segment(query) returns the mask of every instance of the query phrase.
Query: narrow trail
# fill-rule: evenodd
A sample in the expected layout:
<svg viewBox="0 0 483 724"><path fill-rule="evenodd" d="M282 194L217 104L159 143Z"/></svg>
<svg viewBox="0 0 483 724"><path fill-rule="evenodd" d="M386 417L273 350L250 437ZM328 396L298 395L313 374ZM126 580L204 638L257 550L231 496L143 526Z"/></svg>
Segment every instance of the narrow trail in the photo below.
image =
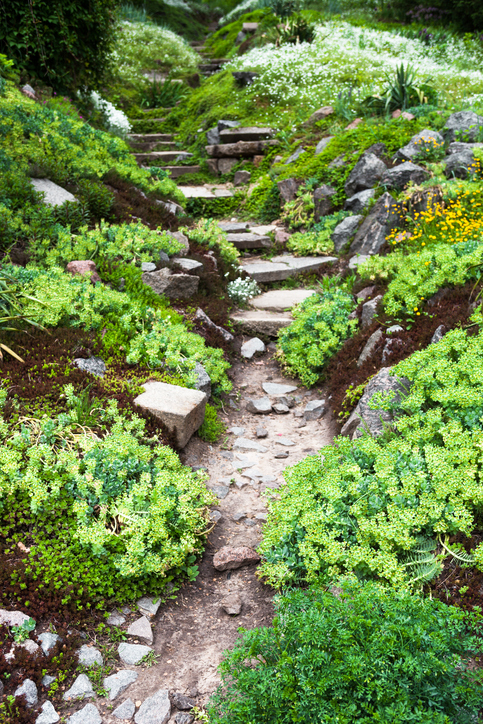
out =
<svg viewBox="0 0 483 724"><path fill-rule="evenodd" d="M262 538L262 527L267 510L263 493L267 488L276 489L283 486L283 469L332 442L337 426L329 411L319 420L305 421L302 412L308 400L321 399L321 391L296 390L287 396L293 398L294 406L287 414L252 414L246 410L247 401L266 396L261 384L268 382L296 386L297 382L284 378L274 357L272 343L263 357L247 362L237 362L233 369L234 386L224 419L229 429L242 428L228 434L216 446L205 443L198 438L192 438L180 457L185 464L206 469L209 487L224 495L212 509L212 516L216 524L209 536L196 581L185 585L174 600L160 606L152 620L154 637L153 647L159 658L155 665L140 670L138 678L116 702L116 706L127 696L139 703L162 688L185 694L195 699L198 706L203 706L219 682L217 670L224 650L233 646L239 635L238 629L269 625L273 617L272 601L275 591L258 580L254 564L230 571L218 572L213 568L213 555L224 545L257 548ZM237 450L237 440L250 440L266 452L254 450ZM241 607L239 615L229 615L223 608L223 603ZM103 707L103 721L110 724L118 721ZM267 432L266 438L257 438L256 429L264 427ZM176 709L169 720L175 722Z"/></svg>

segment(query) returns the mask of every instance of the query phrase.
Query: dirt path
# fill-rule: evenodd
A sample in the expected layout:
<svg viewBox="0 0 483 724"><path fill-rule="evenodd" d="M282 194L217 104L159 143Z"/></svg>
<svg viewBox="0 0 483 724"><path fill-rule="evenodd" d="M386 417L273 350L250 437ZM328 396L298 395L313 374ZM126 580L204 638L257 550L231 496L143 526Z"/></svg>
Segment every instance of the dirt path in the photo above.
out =
<svg viewBox="0 0 483 724"><path fill-rule="evenodd" d="M176 600L161 606L154 620L154 648L159 657L159 664L142 670L138 679L124 695L142 701L161 687L184 693L196 698L198 705L204 704L218 684L217 668L224 650L234 645L240 625L246 628L270 624L273 614L272 599L275 591L257 580L255 566L244 567L235 571L217 572L212 563L214 553L224 545L257 547L260 541L266 509L263 491L266 487L278 487L283 484L282 474L285 467L330 443L336 430L336 425L328 412L320 421L309 421L304 426L300 413L308 400L321 398L320 392L308 392L302 388L292 393L297 403L287 414L254 415L246 411L246 400L265 396L261 384L266 381L297 385L283 377L272 353L268 352L259 360L236 364L234 368L234 387L225 416L226 426L244 428L243 438L255 441L267 448L266 452L231 450L238 437L230 432L221 444L210 445L197 438L192 439L181 456L186 464L207 468L211 485L227 484L229 478L235 479L228 493L213 510L219 519L209 538L196 582L184 586ZM239 615L232 616L223 611L222 602L228 594L239 594L242 609ZM263 475L253 480L242 475L237 466L249 462L255 463L243 472ZM256 429L259 425L267 429L268 437L257 440ZM276 441L287 439L294 443L287 447ZM234 518L241 512L247 516L237 522ZM289 452L286 458L274 457L282 452ZM106 722L112 719L107 715Z"/></svg>

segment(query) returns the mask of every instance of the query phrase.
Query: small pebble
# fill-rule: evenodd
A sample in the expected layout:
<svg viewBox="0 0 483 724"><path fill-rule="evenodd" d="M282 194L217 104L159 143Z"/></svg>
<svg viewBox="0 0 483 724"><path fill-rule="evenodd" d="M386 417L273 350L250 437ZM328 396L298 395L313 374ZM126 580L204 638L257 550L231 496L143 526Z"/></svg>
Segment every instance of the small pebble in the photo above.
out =
<svg viewBox="0 0 483 724"><path fill-rule="evenodd" d="M283 459L288 457L289 456L289 452L287 451L280 451L282 452L278 452L273 456L277 459Z"/></svg>
<svg viewBox="0 0 483 724"><path fill-rule="evenodd" d="M287 414L289 411L289 407L285 404L281 403L277 403L272 406L273 411L277 414Z"/></svg>
<svg viewBox="0 0 483 724"><path fill-rule="evenodd" d="M256 432L257 439L258 438L266 438L268 435L268 430L267 430L263 427L257 427Z"/></svg>

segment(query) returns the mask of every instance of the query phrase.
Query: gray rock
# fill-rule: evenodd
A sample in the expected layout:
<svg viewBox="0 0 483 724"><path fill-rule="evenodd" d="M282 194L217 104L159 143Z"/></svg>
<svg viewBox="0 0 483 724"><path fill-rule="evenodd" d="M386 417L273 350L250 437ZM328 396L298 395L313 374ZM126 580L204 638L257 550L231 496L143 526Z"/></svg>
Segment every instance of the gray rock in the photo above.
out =
<svg viewBox="0 0 483 724"><path fill-rule="evenodd" d="M184 711L188 711L192 709L195 705L195 701L191 698L179 692L177 692L172 694L172 702L175 707L179 710Z"/></svg>
<svg viewBox="0 0 483 724"><path fill-rule="evenodd" d="M315 150L315 155L318 155L322 153L334 137L329 136L329 137L322 138L317 144Z"/></svg>
<svg viewBox="0 0 483 724"><path fill-rule="evenodd" d="M338 261L338 258L333 256L317 257L296 257L290 254L283 254L270 260L256 261L248 261L242 264L243 270L253 279L258 282L263 282L281 281L305 272L314 272L326 265Z"/></svg>
<svg viewBox="0 0 483 724"><path fill-rule="evenodd" d="M182 299L189 298L197 293L199 284L199 277L195 275L173 273L167 267L153 272L146 272L142 274L142 281L153 289L157 294L166 296L171 299Z"/></svg>
<svg viewBox="0 0 483 724"><path fill-rule="evenodd" d="M235 40L235 44L239 45L240 44L246 39L246 35L243 31L239 31L238 35L237 35Z"/></svg>
<svg viewBox="0 0 483 724"><path fill-rule="evenodd" d="M73 684L63 695L63 700L79 699L83 699L86 697L93 697L95 694L91 682L86 674L80 674L75 680Z"/></svg>
<svg viewBox="0 0 483 724"><path fill-rule="evenodd" d="M404 330L402 326L396 324L391 326L386 329L386 334L388 335L396 333Z"/></svg>
<svg viewBox="0 0 483 724"><path fill-rule="evenodd" d="M142 272L152 272L156 270L156 264L152 262L142 262L141 264L141 268Z"/></svg>
<svg viewBox="0 0 483 724"><path fill-rule="evenodd" d="M91 667L95 665L103 666L103 658L101 652L95 647L84 644L79 650L78 655L79 663L87 667Z"/></svg>
<svg viewBox="0 0 483 724"><path fill-rule="evenodd" d="M238 186L246 184L250 182L251 178L251 172L244 170L237 170L234 175L234 186Z"/></svg>
<svg viewBox="0 0 483 724"><path fill-rule="evenodd" d="M145 392L135 398L134 403L144 409L148 410L157 417L175 434L178 447L184 447L196 430L200 427L204 420L207 397L203 392L197 390L189 389L156 381L152 381L143 385Z"/></svg>
<svg viewBox="0 0 483 724"><path fill-rule="evenodd" d="M349 269L356 269L359 265L363 264L366 260L370 258L370 255L366 254L356 254L350 258L348 265Z"/></svg>
<svg viewBox="0 0 483 724"><path fill-rule="evenodd" d="M395 188L400 190L406 187L410 182L414 182L417 186L427 179L430 175L428 171L420 166L409 161L387 170L382 179L382 183L388 188Z"/></svg>
<svg viewBox="0 0 483 724"><path fill-rule="evenodd" d="M93 704L89 703L82 709L78 711L69 717L66 724L102 724L102 719L97 709Z"/></svg>
<svg viewBox="0 0 483 724"><path fill-rule="evenodd" d="M283 437L278 437L275 441L276 443L281 445L285 447L290 447L295 445L295 443L291 440L287 438Z"/></svg>
<svg viewBox="0 0 483 724"><path fill-rule="evenodd" d="M369 338L364 347L357 361L357 368L363 365L372 355L383 336L383 333L381 329L377 329Z"/></svg>
<svg viewBox="0 0 483 724"><path fill-rule="evenodd" d="M372 296L373 293L376 287L374 286L364 287L361 291L358 292L356 296L357 300L362 301Z"/></svg>
<svg viewBox="0 0 483 724"><path fill-rule="evenodd" d="M398 225L403 213L402 205L396 201L390 194L386 192L379 198L370 212L358 230L350 247L350 253L360 255L364 257L378 253L385 242L386 237L392 229ZM349 263L350 268L355 268L351 265L352 259Z"/></svg>
<svg viewBox="0 0 483 724"><path fill-rule="evenodd" d="M42 685L47 688L49 688L52 683L56 680L56 676L44 675L42 679Z"/></svg>
<svg viewBox="0 0 483 724"><path fill-rule="evenodd" d="M218 498L222 499L226 498L230 491L230 488L224 485L216 484L208 484L207 486Z"/></svg>
<svg viewBox="0 0 483 724"><path fill-rule="evenodd" d="M160 251L159 254L159 263L162 269L169 265L170 261L170 257L164 251Z"/></svg>
<svg viewBox="0 0 483 724"><path fill-rule="evenodd" d="M217 126L207 131L206 137L207 145L218 145L220 142L220 133L218 128Z"/></svg>
<svg viewBox="0 0 483 724"><path fill-rule="evenodd" d="M255 355L260 353L264 353L266 350L265 344L258 337L254 337L243 344L241 348L241 354L244 358L248 359L252 359Z"/></svg>
<svg viewBox="0 0 483 724"><path fill-rule="evenodd" d="M475 157L472 151L464 151L459 153L455 153L449 156L445 166L444 173L447 178L452 178L454 177L464 179L471 175L476 170L475 165Z"/></svg>
<svg viewBox="0 0 483 724"><path fill-rule="evenodd" d="M228 234L228 241L232 243L237 249L252 249L269 248L273 245L270 237L248 232L244 232L246 233Z"/></svg>
<svg viewBox="0 0 483 724"><path fill-rule="evenodd" d="M450 143L447 150L447 154L450 155L457 153L460 153L465 151L472 152L476 148L483 148L483 143L479 142L475 143L467 143L455 141L455 142Z"/></svg>
<svg viewBox="0 0 483 724"><path fill-rule="evenodd" d="M301 184L301 182L293 178L289 178L276 183L281 197L284 202L288 202L293 200L296 196L297 191Z"/></svg>
<svg viewBox="0 0 483 724"><path fill-rule="evenodd" d="M60 638L57 634L49 632L44 632L38 636L38 640L40 641L40 645L44 654L48 655L52 649L53 649L57 642Z"/></svg>
<svg viewBox="0 0 483 724"><path fill-rule="evenodd" d="M443 130L443 135L446 142L460 141L465 142L474 142L477 138L480 129L483 125L483 117L472 111L461 111L452 114L447 120Z"/></svg>
<svg viewBox="0 0 483 724"><path fill-rule="evenodd" d="M262 383L262 387L265 393L271 396L278 397L286 395L297 390L297 386L291 385L268 382Z"/></svg>
<svg viewBox="0 0 483 724"><path fill-rule="evenodd" d="M227 430L236 436L243 436L243 435L245 432L245 428L239 427L233 427Z"/></svg>
<svg viewBox="0 0 483 724"><path fill-rule="evenodd" d="M231 593L224 598L221 603L223 610L229 615L239 615L241 611L242 605L242 601L240 595L236 593Z"/></svg>
<svg viewBox="0 0 483 724"><path fill-rule="evenodd" d="M439 325L432 336L430 344L434 344L440 342L443 337L444 337L446 328L445 325Z"/></svg>
<svg viewBox="0 0 483 724"><path fill-rule="evenodd" d="M306 151L300 146L291 154L285 162L285 165L292 163L298 160L302 154L306 153Z"/></svg>
<svg viewBox="0 0 483 724"><path fill-rule="evenodd" d="M28 97L32 99L36 99L36 93L34 89L31 85L27 84L26 84L21 88L21 92L25 94Z"/></svg>
<svg viewBox="0 0 483 724"><path fill-rule="evenodd" d="M263 453L267 452L268 448L267 448L252 440L240 437L235 442L233 446L233 450L251 450Z"/></svg>
<svg viewBox="0 0 483 724"><path fill-rule="evenodd" d="M159 689L156 693L145 700L135 715L135 724L166 724L170 718L171 710L171 705L169 697L169 693L167 689Z"/></svg>
<svg viewBox="0 0 483 724"><path fill-rule="evenodd" d="M93 357L85 359L83 358L78 358L74 359L74 365L83 371L94 375L99 377L103 377L106 371L106 366L104 362L101 358L97 357Z"/></svg>
<svg viewBox="0 0 483 724"><path fill-rule="evenodd" d="M27 650L29 654L34 655L41 651L40 646L31 639L30 638L28 639L19 645L21 646Z"/></svg>
<svg viewBox="0 0 483 724"><path fill-rule="evenodd" d="M171 256L181 257L186 256L189 252L189 244L188 237L180 231L174 232L168 231L163 232L174 239L175 239L182 245L181 249L171 254ZM164 252L160 252L160 259L162 254Z"/></svg>
<svg viewBox="0 0 483 724"><path fill-rule="evenodd" d="M122 670L103 679L103 687L109 692L109 700L112 701L120 695L133 683L138 679L138 672L130 670Z"/></svg>
<svg viewBox="0 0 483 724"><path fill-rule="evenodd" d="M335 252L340 253L349 242L354 235L363 218L361 215L355 215L344 218L335 228L331 237L334 244L334 248Z"/></svg>
<svg viewBox="0 0 483 724"><path fill-rule="evenodd" d="M106 623L109 625L114 626L120 626L125 623L126 619L124 615L121 614L117 611L113 611L109 616L107 619Z"/></svg>
<svg viewBox="0 0 483 724"><path fill-rule="evenodd" d="M194 716L190 714L181 712L178 712L175 716L175 724L193 724L194 720Z"/></svg>
<svg viewBox="0 0 483 724"><path fill-rule="evenodd" d="M326 118L334 113L334 108L331 106L325 106L320 108L313 112L309 118L303 125L308 126L313 124Z"/></svg>
<svg viewBox="0 0 483 724"><path fill-rule="evenodd" d="M194 371L196 375L195 389L200 391L204 393L207 397L208 400L211 396L211 379L203 366L197 361L195 365Z"/></svg>
<svg viewBox="0 0 483 724"><path fill-rule="evenodd" d="M216 552L213 558L213 565L215 569L219 571L234 570L246 565L249 565L260 561L260 555L254 550L246 546L234 547L228 546L224 546Z"/></svg>
<svg viewBox="0 0 483 724"><path fill-rule="evenodd" d="M268 431L264 428L260 426L256 428L256 434L257 438L266 438L268 435Z"/></svg>
<svg viewBox="0 0 483 724"><path fill-rule="evenodd" d="M380 392L386 394L390 393L394 395L393 400L396 404L406 394L410 386L409 380L389 375L390 368L384 367L368 383L358 404L341 430L341 435L350 436L354 439L361 436L365 428L373 436L381 435L385 426L393 421L393 414L387 411L378 409L372 410L368 405L375 394Z"/></svg>
<svg viewBox="0 0 483 724"><path fill-rule="evenodd" d="M320 221L320 218L331 213L334 207L332 199L337 192L335 188L327 185L323 185L315 190L313 195L314 207L314 218L316 222Z"/></svg>
<svg viewBox="0 0 483 724"><path fill-rule="evenodd" d="M246 405L246 409L253 414L269 414L272 410L272 405L268 397L253 400L249 400Z"/></svg>
<svg viewBox="0 0 483 724"><path fill-rule="evenodd" d="M310 421L317 420L324 416L327 409L325 400L314 400L307 403L303 412L305 420Z"/></svg>
<svg viewBox="0 0 483 724"><path fill-rule="evenodd" d="M283 451L275 453L274 458L279 459L283 459L288 457L289 456L289 452L287 451Z"/></svg>
<svg viewBox="0 0 483 724"><path fill-rule="evenodd" d="M147 617L143 615L129 626L126 632L131 636L142 639L148 644L152 644L153 640L153 635L151 625Z"/></svg>
<svg viewBox="0 0 483 724"><path fill-rule="evenodd" d="M219 120L217 125L218 129L220 132L231 128L236 128L240 126L240 122L238 121L226 120Z"/></svg>
<svg viewBox="0 0 483 724"><path fill-rule="evenodd" d="M215 324L201 308L198 308L195 316L195 320L201 323L218 332L222 336L225 341L230 342L234 341L234 336L229 332L223 328Z"/></svg>
<svg viewBox="0 0 483 724"><path fill-rule="evenodd" d="M30 618L29 616L20 611L9 611L4 609L0 609L0 625L4 624L10 627L13 626L22 626L24 622Z"/></svg>
<svg viewBox="0 0 483 724"><path fill-rule="evenodd" d="M259 513L255 514L255 519L258 521L262 522L266 522L268 517L266 513Z"/></svg>
<svg viewBox="0 0 483 724"><path fill-rule="evenodd" d="M285 404L280 402L275 404L274 404L272 410L277 414L285 414L289 413L289 407Z"/></svg>
<svg viewBox="0 0 483 724"><path fill-rule="evenodd" d="M30 178L30 182L35 190L44 194L44 198L43 200L46 205L57 207L65 203L66 201L73 202L77 201L76 197L65 189L46 178L41 179L35 178Z"/></svg>
<svg viewBox="0 0 483 724"><path fill-rule="evenodd" d="M123 663L129 666L136 665L140 662L142 658L152 650L149 646L138 644L131 644L123 642L118 645L118 653Z"/></svg>
<svg viewBox="0 0 483 724"><path fill-rule="evenodd" d="M24 695L26 700L27 706L30 708L36 705L38 701L38 693L36 684L30 679L25 679L21 686L16 689L14 693L14 697L19 697Z"/></svg>
<svg viewBox="0 0 483 724"><path fill-rule="evenodd" d="M381 180L387 171L387 167L382 160L372 153L364 153L352 170L345 185L346 196L351 197L357 192L372 188Z"/></svg>
<svg viewBox="0 0 483 724"><path fill-rule="evenodd" d="M233 520L236 522L238 522L242 520L247 517L247 514L245 512L241 512L241 511L233 514Z"/></svg>
<svg viewBox="0 0 483 724"><path fill-rule="evenodd" d="M444 146L444 137L436 131L429 129L425 129L420 132L411 138L408 144L398 150L395 155L395 160L411 161L422 155L438 150Z"/></svg>
<svg viewBox="0 0 483 724"><path fill-rule="evenodd" d="M249 226L247 222L219 222L218 227L223 231L227 233L245 233Z"/></svg>
<svg viewBox="0 0 483 724"><path fill-rule="evenodd" d="M203 264L200 262L193 259L173 257L172 262L173 266L175 266L183 272L193 272L197 273L203 271Z"/></svg>
<svg viewBox="0 0 483 724"><path fill-rule="evenodd" d="M218 161L218 169L220 174L224 175L229 173L232 169L238 162L238 158L219 158ZM212 196L208 196L208 198L212 198Z"/></svg>
<svg viewBox="0 0 483 724"><path fill-rule="evenodd" d="M112 714L115 717L119 719L129 720L133 717L135 710L135 704L129 697L113 711Z"/></svg>
<svg viewBox="0 0 483 724"><path fill-rule="evenodd" d="M50 701L45 701L41 709L41 713L37 717L34 724L55 724L60 720L60 716L57 713L54 707Z"/></svg>
<svg viewBox="0 0 483 724"><path fill-rule="evenodd" d="M330 169L335 168L339 168L344 166L347 165L345 158L345 154L341 154L328 164L328 168Z"/></svg>
<svg viewBox="0 0 483 724"><path fill-rule="evenodd" d="M375 195L375 189L366 189L355 194L346 200L344 207L345 210L353 211L354 213L358 214L364 210L368 205L370 201Z"/></svg>
<svg viewBox="0 0 483 724"><path fill-rule="evenodd" d="M282 397L278 398L280 403L287 406L290 410L291 409L295 406L295 400L293 397L285 396L280 396Z"/></svg>
<svg viewBox="0 0 483 724"><path fill-rule="evenodd" d="M213 509L210 513L210 518L215 524L219 522L222 518L223 517L220 511L214 510Z"/></svg>
<svg viewBox="0 0 483 724"><path fill-rule="evenodd" d="M370 325L377 313L377 309L379 304L382 300L382 295L378 295L364 304L363 303L362 309L361 322L363 328Z"/></svg>

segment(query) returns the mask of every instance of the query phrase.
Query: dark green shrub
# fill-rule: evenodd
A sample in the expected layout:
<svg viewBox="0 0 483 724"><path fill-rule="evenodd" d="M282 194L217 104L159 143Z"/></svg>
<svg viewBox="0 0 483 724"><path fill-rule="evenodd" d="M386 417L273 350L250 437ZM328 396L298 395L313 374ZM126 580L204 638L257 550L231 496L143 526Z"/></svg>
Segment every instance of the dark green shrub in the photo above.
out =
<svg viewBox="0 0 483 724"><path fill-rule="evenodd" d="M287 724L294 722L356 724L465 724L478 720L478 713L483 705L483 671L473 668L470 657L483 651L479 632L481 624L481 614L466 614L458 609L402 592L386 592L374 584L344 584L337 595L319 590L292 592L276 601L277 614L272 627L245 631L221 665L222 684L210 702L209 711L211 724Z"/></svg>
<svg viewBox="0 0 483 724"><path fill-rule="evenodd" d="M206 442L216 442L225 431L226 427L223 422L218 419L217 409L208 403L206 406L204 421L198 431L199 437Z"/></svg>
<svg viewBox="0 0 483 724"><path fill-rule="evenodd" d="M117 0L38 0L34 3L23 0L0 0L0 50L15 61L18 68L54 88L75 89L81 86L96 87L107 69L109 52L111 48Z"/></svg>

